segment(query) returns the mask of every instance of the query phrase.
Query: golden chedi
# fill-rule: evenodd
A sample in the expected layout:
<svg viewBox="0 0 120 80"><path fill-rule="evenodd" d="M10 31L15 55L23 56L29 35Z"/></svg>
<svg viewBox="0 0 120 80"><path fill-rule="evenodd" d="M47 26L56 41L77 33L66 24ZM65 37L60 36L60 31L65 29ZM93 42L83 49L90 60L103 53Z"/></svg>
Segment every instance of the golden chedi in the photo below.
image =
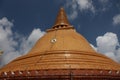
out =
<svg viewBox="0 0 120 80"><path fill-rule="evenodd" d="M109 58L103 55L98 53L92 48L88 42L81 34L77 33L73 26L71 26L67 19L67 17L63 8L61 8L57 16L57 18L55 24L52 28L47 30L45 35L37 41L33 48L25 55L18 58L14 60L2 68L0 70L0 80L120 80L120 65Z"/></svg>

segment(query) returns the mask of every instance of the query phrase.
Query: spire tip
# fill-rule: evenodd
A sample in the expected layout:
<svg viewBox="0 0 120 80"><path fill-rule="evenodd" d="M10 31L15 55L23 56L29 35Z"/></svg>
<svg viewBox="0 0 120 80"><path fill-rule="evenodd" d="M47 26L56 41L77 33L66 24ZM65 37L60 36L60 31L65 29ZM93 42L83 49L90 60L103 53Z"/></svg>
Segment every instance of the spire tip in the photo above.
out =
<svg viewBox="0 0 120 80"><path fill-rule="evenodd" d="M53 27L54 29L56 26L63 25L70 25L68 21L67 16L65 12L63 7L61 7L59 11L56 19L55 24Z"/></svg>

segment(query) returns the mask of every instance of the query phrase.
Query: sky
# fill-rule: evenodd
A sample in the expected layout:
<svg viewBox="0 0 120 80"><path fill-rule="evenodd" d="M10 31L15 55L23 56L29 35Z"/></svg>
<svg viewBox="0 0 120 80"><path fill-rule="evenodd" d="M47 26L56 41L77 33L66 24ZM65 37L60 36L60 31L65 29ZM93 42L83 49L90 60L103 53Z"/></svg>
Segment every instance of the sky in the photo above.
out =
<svg viewBox="0 0 120 80"><path fill-rule="evenodd" d="M0 58L0 67L1 67L8 63L17 57L21 56L25 54L29 51L39 38L40 38L46 33L45 31L53 26L58 12L61 7L64 7L65 10L70 23L73 25L77 32L84 36L95 50L101 54L105 55L117 62L120 63L120 0L0 0L0 49L4 51L4 53Z"/></svg>

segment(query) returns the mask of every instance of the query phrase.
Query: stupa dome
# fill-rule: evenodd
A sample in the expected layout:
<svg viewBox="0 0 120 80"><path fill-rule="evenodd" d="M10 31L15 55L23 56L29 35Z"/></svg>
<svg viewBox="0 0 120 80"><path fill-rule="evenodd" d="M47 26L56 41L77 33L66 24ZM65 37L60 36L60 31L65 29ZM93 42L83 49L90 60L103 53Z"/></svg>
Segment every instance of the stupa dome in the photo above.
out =
<svg viewBox="0 0 120 80"><path fill-rule="evenodd" d="M96 52L90 45L89 43L81 34L77 33L73 26L71 26L67 19L67 17L63 8L61 8L56 19L55 24L52 28L47 30L45 35L37 41L35 45L33 47L27 54L16 59L11 62L0 69L0 79L3 80L12 80L14 79L19 80L30 79L28 80L47 79L59 79L70 80L75 79L73 80L79 79L77 80L84 79L101 80L106 79L104 80L115 79L120 79L120 65L109 58L101 54Z"/></svg>

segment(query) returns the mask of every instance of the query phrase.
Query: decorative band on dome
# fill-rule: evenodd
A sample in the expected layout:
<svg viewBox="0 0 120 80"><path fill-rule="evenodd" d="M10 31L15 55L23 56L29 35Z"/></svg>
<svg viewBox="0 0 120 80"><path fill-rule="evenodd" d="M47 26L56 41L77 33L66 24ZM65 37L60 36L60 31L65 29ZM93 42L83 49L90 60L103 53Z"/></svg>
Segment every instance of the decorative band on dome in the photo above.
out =
<svg viewBox="0 0 120 80"><path fill-rule="evenodd" d="M65 79L66 77L66 79L71 78L75 79L76 78L82 77L82 79L92 79L96 80L96 78L99 79L111 79L115 80L113 79L117 80L116 79L118 80L120 75L120 71L116 70L101 70L87 69L89 70L83 69L78 69L80 70L76 69L78 70L74 69L55 69L51 70L36 70L18 71L6 72L2 72L0 76L0 79L3 79L4 80L4 78L8 80L17 79L29 79L27 78L32 79L38 79L36 78L43 79L51 79L49 78L58 79L56 78L63 79L61 78Z"/></svg>

